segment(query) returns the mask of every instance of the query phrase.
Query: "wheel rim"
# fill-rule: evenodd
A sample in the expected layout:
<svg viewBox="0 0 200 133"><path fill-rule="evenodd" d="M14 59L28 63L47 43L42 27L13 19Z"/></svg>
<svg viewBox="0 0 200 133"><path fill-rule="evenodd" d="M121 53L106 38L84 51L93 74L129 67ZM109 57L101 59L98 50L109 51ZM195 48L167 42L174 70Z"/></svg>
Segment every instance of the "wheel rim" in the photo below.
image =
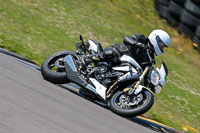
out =
<svg viewBox="0 0 200 133"><path fill-rule="evenodd" d="M118 109L125 110L130 110L144 106L147 102L149 98L147 94L144 92L141 93L136 96L129 96L129 95L122 92L120 92L115 96L114 100L114 104Z"/></svg>
<svg viewBox="0 0 200 133"><path fill-rule="evenodd" d="M65 67L63 62L63 58L67 55L59 55L61 56L57 56L50 59L47 64L48 70L54 72L64 72L65 71Z"/></svg>

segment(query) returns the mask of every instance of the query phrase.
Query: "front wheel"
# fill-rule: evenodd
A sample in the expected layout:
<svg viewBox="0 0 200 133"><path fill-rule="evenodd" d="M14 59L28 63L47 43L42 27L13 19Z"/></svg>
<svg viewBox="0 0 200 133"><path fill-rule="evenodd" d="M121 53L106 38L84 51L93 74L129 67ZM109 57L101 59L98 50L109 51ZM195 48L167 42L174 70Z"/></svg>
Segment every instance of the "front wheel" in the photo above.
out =
<svg viewBox="0 0 200 133"><path fill-rule="evenodd" d="M148 111L152 106L154 102L154 97L152 93L146 90L145 90L140 93L140 94L133 96L127 95L129 94L124 93L121 91L117 91L111 98L110 103L110 107L113 112L120 115L124 117L132 117L143 114L144 113Z"/></svg>
<svg viewBox="0 0 200 133"><path fill-rule="evenodd" d="M52 55L47 58L43 63L41 67L41 73L45 80L49 81L56 84L63 84L69 82L66 75L65 66L63 62L63 58L68 55L73 55L76 53L72 51L62 51L64 52L59 52Z"/></svg>

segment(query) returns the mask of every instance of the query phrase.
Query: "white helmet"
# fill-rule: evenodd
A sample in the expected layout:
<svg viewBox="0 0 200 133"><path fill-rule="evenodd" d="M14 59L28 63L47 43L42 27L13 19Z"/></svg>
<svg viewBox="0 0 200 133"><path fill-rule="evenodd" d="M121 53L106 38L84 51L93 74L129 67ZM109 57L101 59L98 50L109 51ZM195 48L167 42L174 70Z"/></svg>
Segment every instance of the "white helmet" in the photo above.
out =
<svg viewBox="0 0 200 133"><path fill-rule="evenodd" d="M151 44L153 45L154 49L155 52L157 56L163 54L163 49L164 47L168 47L170 43L170 37L167 32L164 31L160 29L156 30L153 30L150 34L148 38Z"/></svg>

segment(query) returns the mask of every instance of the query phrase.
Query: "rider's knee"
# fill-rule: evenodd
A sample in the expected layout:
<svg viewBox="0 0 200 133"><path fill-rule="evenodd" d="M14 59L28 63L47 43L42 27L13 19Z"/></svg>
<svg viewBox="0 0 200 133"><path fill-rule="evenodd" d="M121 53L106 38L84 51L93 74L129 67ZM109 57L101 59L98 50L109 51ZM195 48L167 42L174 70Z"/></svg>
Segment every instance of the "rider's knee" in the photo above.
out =
<svg viewBox="0 0 200 133"><path fill-rule="evenodd" d="M105 48L103 52L104 58L104 59L109 61L115 64L121 63L120 62L120 55L118 51L114 48L112 47L107 47L109 48Z"/></svg>

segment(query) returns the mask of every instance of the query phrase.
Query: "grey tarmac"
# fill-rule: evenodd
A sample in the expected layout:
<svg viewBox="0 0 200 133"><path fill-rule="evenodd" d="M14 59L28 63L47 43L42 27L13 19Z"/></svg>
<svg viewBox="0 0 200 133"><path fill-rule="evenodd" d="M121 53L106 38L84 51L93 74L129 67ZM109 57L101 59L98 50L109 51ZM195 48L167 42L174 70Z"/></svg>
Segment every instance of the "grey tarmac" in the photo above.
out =
<svg viewBox="0 0 200 133"><path fill-rule="evenodd" d="M68 90L46 81L42 77L39 71L27 66L20 62L15 60L8 56L0 53L0 133L106 133L104 132L111 133L152 133L157 131L152 130L130 120L119 116L111 112L111 111L91 102L75 94Z"/></svg>

